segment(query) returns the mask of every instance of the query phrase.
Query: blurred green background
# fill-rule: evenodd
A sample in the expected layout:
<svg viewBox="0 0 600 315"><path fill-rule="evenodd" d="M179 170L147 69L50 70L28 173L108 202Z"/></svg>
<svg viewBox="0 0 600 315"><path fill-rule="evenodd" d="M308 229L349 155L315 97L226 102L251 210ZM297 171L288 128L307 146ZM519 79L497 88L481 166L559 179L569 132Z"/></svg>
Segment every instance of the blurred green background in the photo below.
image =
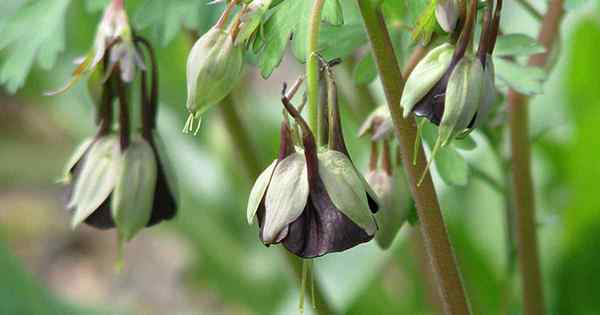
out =
<svg viewBox="0 0 600 315"><path fill-rule="evenodd" d="M257 228L245 223L245 204L253 180L242 162L222 117L227 109L215 107L207 113L199 137L181 134L185 116L185 62L191 43L186 29L204 32L222 11L222 5L209 6L202 0L150 1L127 1L131 23L159 49L161 106L158 125L177 175L181 198L179 214L174 220L144 231L126 246L124 271L115 273L116 233L99 231L86 227L70 231L60 185L56 184L66 160L79 141L94 132L92 105L83 82L61 97L44 97L42 93L62 85L72 69L71 60L87 51L93 39L96 25L107 1L40 0L36 1L3 0L0 4L0 220L0 315L106 314L297 314L298 286L279 248L265 248L257 238ZM600 188L596 182L600 177L600 11L597 1L567 1L567 12L562 24L559 47L554 52L555 65L544 86L544 92L531 101L531 137L544 291L550 314L600 314ZM509 156L504 138L494 144L481 132L474 132L477 149L461 153L470 166L484 172L502 187L495 188L471 170L466 186L446 186L439 176L435 177L451 239L475 314L520 314L520 287L506 233L505 211L510 205L505 169L498 160ZM316 260L316 275L332 305L342 314L436 314L440 311L416 228L406 225L389 251L383 252L373 242ZM238 113L262 169L276 155L278 145L279 95L281 81L291 82L304 68L288 55L270 78L264 81L255 67L249 66L228 107ZM365 170L369 142L353 137L366 112L382 100L379 82L357 87L352 81L352 66L342 65L337 72L343 88L346 137L359 168ZM508 0L501 25L504 32L537 35L538 23L514 1ZM346 21L356 21L354 1L344 1ZM359 93L370 92L375 101L367 105ZM504 123L504 104L499 104L497 120ZM543 12L547 2L535 0L534 7ZM33 4L35 9L22 13L23 8Z"/></svg>

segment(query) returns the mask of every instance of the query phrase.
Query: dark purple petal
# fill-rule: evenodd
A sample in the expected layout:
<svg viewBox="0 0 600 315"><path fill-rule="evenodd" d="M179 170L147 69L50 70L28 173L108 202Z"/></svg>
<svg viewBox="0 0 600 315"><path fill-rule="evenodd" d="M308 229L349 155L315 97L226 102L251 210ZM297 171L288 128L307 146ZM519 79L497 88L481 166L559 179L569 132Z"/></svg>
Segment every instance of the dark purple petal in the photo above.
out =
<svg viewBox="0 0 600 315"><path fill-rule="evenodd" d="M158 153L154 145L152 146L157 160L157 181L154 196L153 206L150 219L146 226L149 227L158 223L164 220L169 220L173 218L177 211L177 204L167 180L165 172L161 162L158 158Z"/></svg>

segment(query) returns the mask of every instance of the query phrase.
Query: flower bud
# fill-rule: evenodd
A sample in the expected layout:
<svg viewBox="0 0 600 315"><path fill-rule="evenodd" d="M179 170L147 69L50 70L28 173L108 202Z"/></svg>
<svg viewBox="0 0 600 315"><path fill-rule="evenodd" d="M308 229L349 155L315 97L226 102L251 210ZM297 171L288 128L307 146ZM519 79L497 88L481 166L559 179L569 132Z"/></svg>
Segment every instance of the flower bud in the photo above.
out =
<svg viewBox="0 0 600 315"><path fill-rule="evenodd" d="M224 97L228 95L241 75L243 67L243 51L241 45L235 45L231 36L221 28L214 27L197 40L192 49L188 57L187 64L187 101L186 106L191 115L197 117L205 111L208 107L221 101Z"/></svg>
<svg viewBox="0 0 600 315"><path fill-rule="evenodd" d="M459 15L459 4L458 0L438 0L436 4L435 13L436 19L441 28L446 32L450 33L455 30Z"/></svg>
<svg viewBox="0 0 600 315"><path fill-rule="evenodd" d="M449 78L446 92L444 113L438 131L438 140L441 146L445 146L453 137L459 134L463 134L471 124L480 105L481 100L483 73L483 67L479 60L470 55L465 55L456 66Z"/></svg>
<svg viewBox="0 0 600 315"><path fill-rule="evenodd" d="M141 229L146 226L150 219L153 204L157 174L157 165L155 156L152 147L144 140L140 138L134 138L133 140L123 153L119 161L119 175L116 179L114 191L111 204L112 216L118 230L121 241L128 241Z"/></svg>
<svg viewBox="0 0 600 315"><path fill-rule="evenodd" d="M389 109L386 105L381 105L374 110L367 118L363 123L359 129L358 136L361 137L369 133L372 141L377 141L382 140L391 136L393 132L393 125L390 114Z"/></svg>
<svg viewBox="0 0 600 315"><path fill-rule="evenodd" d="M260 25L263 18L268 9L271 4L272 0L253 0L247 7L241 16L241 23L239 27L239 32L235 40L236 45L242 43L253 35L257 30Z"/></svg>
<svg viewBox="0 0 600 315"><path fill-rule="evenodd" d="M401 99L401 105L403 109L403 114L406 118L413 110L416 104L422 100L442 78L448 69L450 65L454 51L454 46L446 43L433 49L419 62L411 73L406 82Z"/></svg>

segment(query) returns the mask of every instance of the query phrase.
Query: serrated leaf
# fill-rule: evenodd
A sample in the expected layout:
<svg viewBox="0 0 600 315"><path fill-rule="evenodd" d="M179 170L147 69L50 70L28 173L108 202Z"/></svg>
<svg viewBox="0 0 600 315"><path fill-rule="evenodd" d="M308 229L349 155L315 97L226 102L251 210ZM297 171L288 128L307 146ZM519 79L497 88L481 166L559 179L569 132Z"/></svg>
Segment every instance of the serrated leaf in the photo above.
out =
<svg viewBox="0 0 600 315"><path fill-rule="evenodd" d="M527 35L523 34L506 34L498 37L494 51L494 56L524 56L541 53L545 52L545 48L535 39Z"/></svg>
<svg viewBox="0 0 600 315"><path fill-rule="evenodd" d="M119 159L120 167L120 173L116 181L111 205L112 215L120 235L120 239L124 241L128 241L141 229L147 224L150 219L156 183L157 169L156 159L153 151L150 145L144 140L138 139L132 142Z"/></svg>
<svg viewBox="0 0 600 315"><path fill-rule="evenodd" d="M23 84L34 63L38 64L44 69L49 69L55 64L58 54L64 50L65 44L65 16L70 0L40 0L26 5L18 9L16 13L3 23L5 24L0 31L0 50L6 50L6 57L0 67L0 85L4 85L10 93L16 92Z"/></svg>
<svg viewBox="0 0 600 315"><path fill-rule="evenodd" d="M357 63L353 71L353 78L356 84L362 85L371 83L373 81L377 78L377 70L374 59L371 53L368 53Z"/></svg>
<svg viewBox="0 0 600 315"><path fill-rule="evenodd" d="M337 26L325 24L322 25L319 40L319 50L322 56L327 60L335 58L344 58L354 53L356 49L366 44L367 40L363 25L353 24L346 24Z"/></svg>
<svg viewBox="0 0 600 315"><path fill-rule="evenodd" d="M303 63L306 59L306 38L308 30L308 23L313 0L286 0L275 6L272 14L263 26L262 39L264 46L262 50L259 54L259 60L258 65L264 78L269 77L273 71L281 62L286 47L291 36L292 38L292 50L297 59ZM322 19L333 25L339 25L343 23L343 19L339 0L326 0L323 8Z"/></svg>
<svg viewBox="0 0 600 315"><path fill-rule="evenodd" d="M496 78L515 90L526 95L535 95L543 92L543 84L547 77L546 71L538 67L521 65L511 61L501 58L494 57L494 62Z"/></svg>

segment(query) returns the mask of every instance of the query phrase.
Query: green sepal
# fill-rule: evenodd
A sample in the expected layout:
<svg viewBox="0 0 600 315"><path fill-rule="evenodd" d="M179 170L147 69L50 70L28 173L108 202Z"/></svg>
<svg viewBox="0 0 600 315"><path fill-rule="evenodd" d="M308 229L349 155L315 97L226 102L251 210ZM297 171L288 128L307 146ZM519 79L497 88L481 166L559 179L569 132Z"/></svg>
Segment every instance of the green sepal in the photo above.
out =
<svg viewBox="0 0 600 315"><path fill-rule="evenodd" d="M118 230L120 241L128 241L132 239L134 235L148 223L150 219L156 183L157 171L157 164L154 152L148 142L140 138L133 140L123 153L119 162L119 175L116 182L111 205L112 216Z"/></svg>
<svg viewBox="0 0 600 315"><path fill-rule="evenodd" d="M270 182L278 160L274 160L258 177L255 182L252 188L250 193L249 198L247 205L247 220L248 224L253 224L256 213L265 193Z"/></svg>

